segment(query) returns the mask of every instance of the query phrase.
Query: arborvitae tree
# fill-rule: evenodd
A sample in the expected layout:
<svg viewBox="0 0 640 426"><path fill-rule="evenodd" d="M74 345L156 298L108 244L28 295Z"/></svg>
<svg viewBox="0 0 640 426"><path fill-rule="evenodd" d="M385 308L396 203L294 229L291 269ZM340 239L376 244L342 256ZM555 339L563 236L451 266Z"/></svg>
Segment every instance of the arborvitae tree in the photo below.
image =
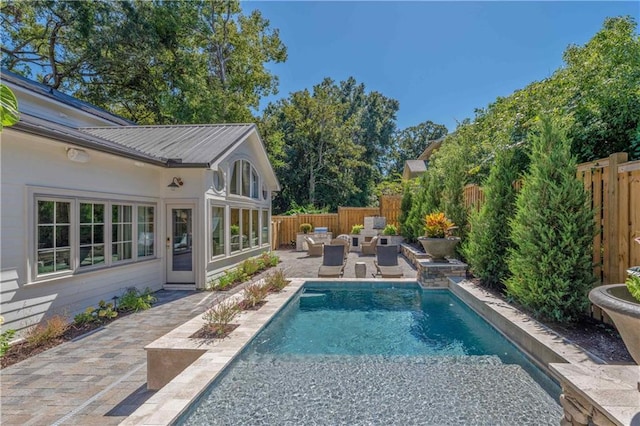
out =
<svg viewBox="0 0 640 426"><path fill-rule="evenodd" d="M512 275L506 282L508 293L540 318L561 322L573 322L585 312L589 302L587 295L595 281L592 269L592 241L594 233L593 213L583 186L576 178L576 159L570 155L570 145L564 130L546 117L539 125L539 134L533 136L530 157L530 168L523 181L523 186L516 202L516 213L511 223L511 236L514 246L509 251L508 265Z"/></svg>
<svg viewBox="0 0 640 426"><path fill-rule="evenodd" d="M471 228L467 238L462 245L462 252L470 266L471 271L481 280L482 285L494 289L504 290L504 281L509 277L509 270L507 264L507 253L512 244L509 235L509 223L515 211L515 204L517 193L513 185L518 176L518 169L514 160L513 149L504 149L497 152L488 177L482 186L486 200L478 212L472 213L470 217Z"/></svg>
<svg viewBox="0 0 640 426"><path fill-rule="evenodd" d="M424 235L424 216L438 210L440 205L440 198L442 191L442 186L441 179L437 178L435 169L429 169L419 178L417 190L413 194L411 208L406 221L406 226L411 234L411 241L415 241L419 237Z"/></svg>
<svg viewBox="0 0 640 426"><path fill-rule="evenodd" d="M400 227L400 233L403 237L409 241L412 241L414 238L413 234L412 229L407 223L411 209L413 201L413 195L416 189L416 185L413 182L415 181L408 181L404 186L403 196L401 201L400 210L400 214L398 220Z"/></svg>

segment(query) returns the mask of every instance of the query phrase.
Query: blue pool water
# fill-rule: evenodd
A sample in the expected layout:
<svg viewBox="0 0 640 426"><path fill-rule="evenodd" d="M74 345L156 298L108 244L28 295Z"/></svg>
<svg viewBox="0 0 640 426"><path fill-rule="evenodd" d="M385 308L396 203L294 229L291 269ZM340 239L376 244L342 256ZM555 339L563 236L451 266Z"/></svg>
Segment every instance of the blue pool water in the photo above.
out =
<svg viewBox="0 0 640 426"><path fill-rule="evenodd" d="M351 284L340 286L307 282L303 292L293 299L256 338L181 422L188 425L233 424L243 425L298 424L403 424L452 424L523 425L558 424L561 414L557 401L560 389L533 365L515 347L447 290L423 291L416 285Z"/></svg>

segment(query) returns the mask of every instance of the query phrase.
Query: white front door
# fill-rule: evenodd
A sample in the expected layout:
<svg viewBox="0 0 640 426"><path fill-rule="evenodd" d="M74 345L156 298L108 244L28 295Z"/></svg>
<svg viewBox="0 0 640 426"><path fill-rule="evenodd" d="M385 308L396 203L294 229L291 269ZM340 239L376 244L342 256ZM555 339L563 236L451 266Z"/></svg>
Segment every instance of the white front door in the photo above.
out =
<svg viewBox="0 0 640 426"><path fill-rule="evenodd" d="M193 241L193 219L194 205L168 205L167 211L167 283L195 283Z"/></svg>

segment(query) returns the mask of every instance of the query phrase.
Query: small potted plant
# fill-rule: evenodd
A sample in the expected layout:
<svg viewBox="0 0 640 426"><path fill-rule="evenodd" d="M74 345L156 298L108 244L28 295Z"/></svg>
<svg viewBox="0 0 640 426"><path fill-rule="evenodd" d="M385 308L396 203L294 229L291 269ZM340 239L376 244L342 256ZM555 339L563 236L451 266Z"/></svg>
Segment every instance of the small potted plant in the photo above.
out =
<svg viewBox="0 0 640 426"><path fill-rule="evenodd" d="M400 246L404 239L400 234L399 236L398 227L393 224L387 224L382 232L381 243L383 245L396 245L398 248L398 252L400 252Z"/></svg>
<svg viewBox="0 0 640 426"><path fill-rule="evenodd" d="M359 235L364 228L364 225L360 224L353 225L351 232L352 235Z"/></svg>
<svg viewBox="0 0 640 426"><path fill-rule="evenodd" d="M418 238L426 253L431 256L433 262L448 263L447 257L453 257L455 254L455 248L461 239L452 235L452 231L457 228L454 223L447 218L443 212L435 212L425 216L425 236Z"/></svg>
<svg viewBox="0 0 640 426"><path fill-rule="evenodd" d="M307 234L312 231L313 227L310 223L302 223L299 228L300 230L303 234Z"/></svg>

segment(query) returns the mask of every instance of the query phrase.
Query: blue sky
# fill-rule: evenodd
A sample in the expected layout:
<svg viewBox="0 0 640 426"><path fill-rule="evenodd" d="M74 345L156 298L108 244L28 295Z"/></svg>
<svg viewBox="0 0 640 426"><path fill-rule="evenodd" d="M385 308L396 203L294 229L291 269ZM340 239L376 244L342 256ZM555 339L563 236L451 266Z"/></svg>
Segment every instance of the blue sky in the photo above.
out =
<svg viewBox="0 0 640 426"><path fill-rule="evenodd" d="M428 120L445 125L451 131L455 129L457 121L473 117L475 108L485 107L499 96L506 96L532 82L546 78L563 65L562 54L569 44L584 45L601 27L606 17L625 15L640 16L640 2L557 2L553 1L533 2L409 2L375 1L371 2L249 1L241 3L244 11L259 9L272 27L280 29L280 37L288 49L288 60L282 64L272 64L268 67L280 78L279 94L268 98L263 104L317 84L325 77L340 81L352 76L369 91L377 91L400 102L397 120L400 129Z"/></svg>

